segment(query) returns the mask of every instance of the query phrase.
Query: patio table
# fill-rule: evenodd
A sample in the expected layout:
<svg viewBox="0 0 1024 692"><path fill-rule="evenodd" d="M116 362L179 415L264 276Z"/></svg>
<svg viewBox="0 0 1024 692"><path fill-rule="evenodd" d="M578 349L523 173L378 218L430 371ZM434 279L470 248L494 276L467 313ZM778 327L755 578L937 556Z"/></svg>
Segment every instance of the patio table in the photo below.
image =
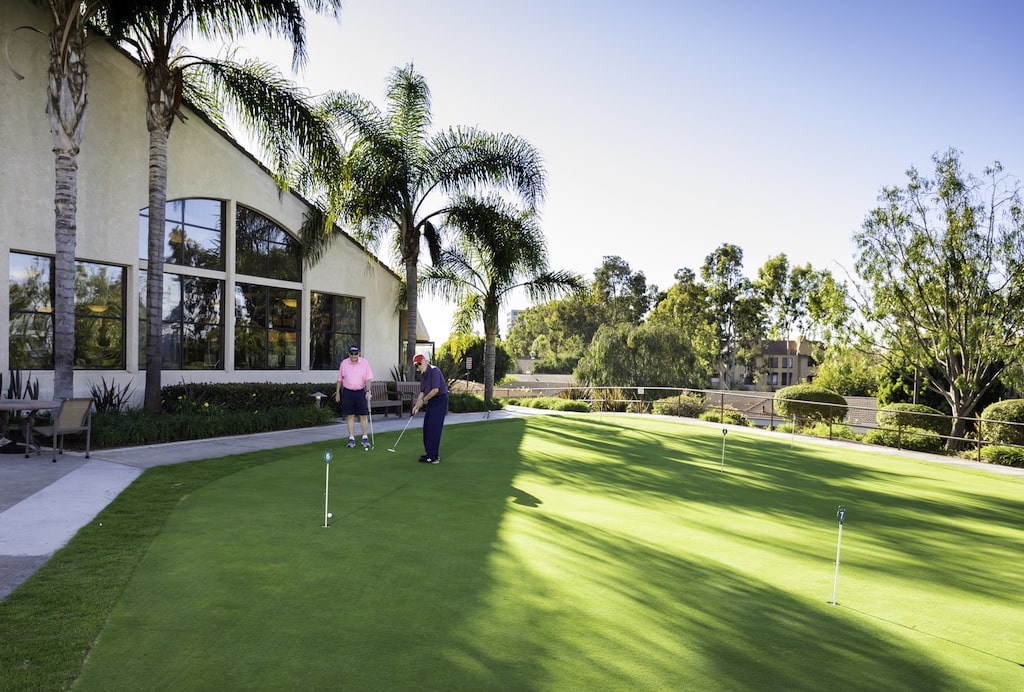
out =
<svg viewBox="0 0 1024 692"><path fill-rule="evenodd" d="M11 412L29 412L23 419L21 425L26 457L28 457L30 450L37 447L32 435L32 427L34 423L34 416L38 411L55 409L61 407L61 401L52 400L19 399L0 399L0 433L5 439L10 427L9 416Z"/></svg>

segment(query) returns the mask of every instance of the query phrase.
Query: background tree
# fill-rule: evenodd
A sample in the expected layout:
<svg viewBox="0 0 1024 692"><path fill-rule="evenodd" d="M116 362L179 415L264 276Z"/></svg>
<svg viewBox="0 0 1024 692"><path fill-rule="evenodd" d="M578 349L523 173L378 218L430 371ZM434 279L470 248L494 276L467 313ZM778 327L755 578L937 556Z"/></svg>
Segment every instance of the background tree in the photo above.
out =
<svg viewBox="0 0 1024 692"><path fill-rule="evenodd" d="M885 375L885 367L881 357L876 353L862 348L834 346L825 351L825 356L819 366L814 380L814 384L846 396L877 396L880 384Z"/></svg>
<svg viewBox="0 0 1024 692"><path fill-rule="evenodd" d="M457 195L488 189L513 193L529 208L541 201L545 191L545 175L539 152L524 140L509 134L492 134L474 127L452 127L435 134L429 132L432 120L430 94L426 81L411 64L391 72L386 89L386 110L382 111L358 95L344 92L331 96L325 104L351 142L345 176L319 181L327 187L325 198L333 202L330 215L337 215L356 226L356 236L372 250L376 250L385 236L392 238L394 254L404 267L408 315L406 361L410 370L415 351L418 298L418 264L424 240L434 264L439 259L441 241L438 230ZM336 236L333 224L309 223L303 229L307 258L316 259Z"/></svg>
<svg viewBox="0 0 1024 692"><path fill-rule="evenodd" d="M998 162L985 169L982 178L962 172L959 152L952 150L934 157L935 177L927 178L911 167L905 187L883 187L878 207L870 211L855 239L859 253L855 268L864 282L861 308L888 360L918 368L927 386L945 399L953 417L952 437L962 437L969 417L1009 364L1024 359L1024 226L1019 183L1005 174ZM958 447L958 441L950 438L947 447Z"/></svg>
<svg viewBox="0 0 1024 692"><path fill-rule="evenodd" d="M810 264L790 267L789 260L784 252L766 261L758 271L758 276L753 286L763 303L770 337L788 341L798 335L802 335L807 327L810 295L815 286L817 276Z"/></svg>
<svg viewBox="0 0 1024 692"><path fill-rule="evenodd" d="M484 361L485 339L477 334L453 334L444 343L439 346L433 362L441 369L450 384L459 378L480 383L484 383ZM501 340L497 341L495 349L494 382L501 382L513 369L514 359ZM472 358L472 368L467 371L465 367L467 357Z"/></svg>
<svg viewBox="0 0 1024 692"><path fill-rule="evenodd" d="M468 334L479 319L483 324L485 341L484 360L484 400L489 403L493 396L495 372L495 351L498 335L500 310L512 291L523 290L531 300L547 299L564 292L583 290L584 283L581 277L565 271L551 271L548 267L546 244L534 209L521 210L493 195L483 199L466 196L456 198L445 217L446 227L455 231L455 243L443 250L438 264L427 269L423 277L423 285L429 291L455 303L454 328L457 333Z"/></svg>
<svg viewBox="0 0 1024 692"><path fill-rule="evenodd" d="M261 148L270 155L280 181L284 181L297 155L307 160L307 165L340 172L340 146L330 126L301 90L280 77L278 70L255 60L237 64L230 60L203 59L186 54L180 42L195 33L206 38L232 38L244 32L261 31L288 38L293 46L293 65L299 68L305 60L305 29L300 0L120 0L110 18L111 34L133 49L142 69L147 96L146 122L149 133L149 177L146 309L146 381L143 406L150 412L159 412L162 368L162 333L165 214L167 198L167 142L174 118L183 118L180 107L185 97L223 126L222 106L227 105L256 137ZM305 4L318 11L328 10L337 14L342 0L305 0Z"/></svg>
<svg viewBox="0 0 1024 692"><path fill-rule="evenodd" d="M585 289L582 293L558 300L552 300L521 311L516 322L510 329L506 342L516 357L537 359L533 372L571 374L598 326L592 318L600 309L593 291Z"/></svg>
<svg viewBox="0 0 1024 692"><path fill-rule="evenodd" d="M722 365L720 369L726 389L733 386L732 378L741 348L744 344L759 350L763 332L763 314L760 303L752 292L752 283L742 274L743 250L734 244L723 244L706 257L701 269L701 277L705 281L710 308L716 319Z"/></svg>
<svg viewBox="0 0 1024 692"><path fill-rule="evenodd" d="M680 384L684 381L691 387L706 387L711 374L720 356L717 319L710 309L707 286L699 281L691 269L684 268L675 273L676 283L660 296L647 318L647 323L653 326L663 326L675 330L685 337L688 347L686 351L691 359L692 372L686 373Z"/></svg>
<svg viewBox="0 0 1024 692"><path fill-rule="evenodd" d="M593 288L605 310L604 321L611 324L625 323L638 324L642 321L653 303L657 290L655 286L648 287L644 273L640 271L632 271L629 264L619 256L605 256L601 266L594 271Z"/></svg>
<svg viewBox="0 0 1024 692"><path fill-rule="evenodd" d="M620 323L616 325L603 325L598 330L574 372L574 379L592 386L607 386L630 387L644 386L701 387L707 380L709 373L701 368L698 357L690 342L687 334L669 325L645 323L637 326Z"/></svg>

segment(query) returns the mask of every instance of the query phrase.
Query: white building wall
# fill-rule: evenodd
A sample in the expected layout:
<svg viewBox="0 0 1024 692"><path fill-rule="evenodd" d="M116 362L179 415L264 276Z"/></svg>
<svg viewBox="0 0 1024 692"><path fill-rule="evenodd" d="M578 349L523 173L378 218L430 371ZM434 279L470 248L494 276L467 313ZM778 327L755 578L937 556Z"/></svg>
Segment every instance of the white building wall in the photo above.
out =
<svg viewBox="0 0 1024 692"><path fill-rule="evenodd" d="M130 380L141 398L145 377L137 359L139 255L139 210L148 205L148 135L145 122L145 95L139 67L121 52L98 38L88 44L88 108L78 172L77 259L127 266L126 316L127 338L126 370L75 371L75 395L88 395L90 385L104 378L124 383ZM47 37L24 29L9 36L10 65L25 77L19 81L5 63L0 65L0 276L8 277L10 250L47 255L54 254L54 160L46 108L46 80L49 51ZM242 149L186 107L186 120L173 123L168 144L168 199L203 197L228 200L228 227L232 229L235 205L251 207L296 234L308 205L296 195L280 192L271 176ZM302 286L301 343L308 341L310 290L363 298L363 351L382 380L399 361L399 326L395 302L401 280L348 236L340 236L318 265L304 268ZM308 346L303 347L301 370L164 370L162 384L196 381L323 382L333 387L334 373L309 370ZM0 4L0 36L14 27L28 25L47 31L47 16L26 0L6 0ZM10 294L8 281L0 281L0 372L7 374ZM224 356L232 353L233 316L225 309ZM53 392L51 371L31 373L40 381L42 397ZM272 286L276 282L260 277L253 282ZM235 272L229 261L226 271L230 282ZM194 269L195 274L222 276ZM225 232L225 245L234 241Z"/></svg>

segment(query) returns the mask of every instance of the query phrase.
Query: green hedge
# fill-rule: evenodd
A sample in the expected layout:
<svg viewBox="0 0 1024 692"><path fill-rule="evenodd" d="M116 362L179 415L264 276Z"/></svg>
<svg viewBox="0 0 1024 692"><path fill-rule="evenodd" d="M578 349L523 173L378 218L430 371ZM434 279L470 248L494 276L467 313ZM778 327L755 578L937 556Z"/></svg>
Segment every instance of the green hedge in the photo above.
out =
<svg viewBox="0 0 1024 692"><path fill-rule="evenodd" d="M951 427L949 418L936 409L922 404L900 403L893 403L885 406L877 412L876 419L880 426L894 428L906 428L911 427L927 430L940 435L948 435Z"/></svg>
<svg viewBox="0 0 1024 692"><path fill-rule="evenodd" d="M1004 421L1010 423L1024 423L1024 399L1011 399L992 403L984 409L980 417L986 421L981 424L982 440L1001 445L1024 445L1024 425L1008 425L997 421Z"/></svg>
<svg viewBox="0 0 1024 692"><path fill-rule="evenodd" d="M819 421L812 425L801 428L799 432L804 435L823 438L834 439L859 440L859 436L848 426L844 424L831 424Z"/></svg>
<svg viewBox="0 0 1024 692"><path fill-rule="evenodd" d="M319 392L329 395L322 403L334 405L335 380L333 373L325 373L325 382L296 384L256 383L198 383L170 385L162 387L161 394L163 410L168 413L201 412L212 409L243 410L251 411L274 408L316 406L312 393Z"/></svg>
<svg viewBox="0 0 1024 692"><path fill-rule="evenodd" d="M227 411L213 407L203 408L203 412L189 412L150 414L138 409L124 413L98 412L92 416L92 447L96 449L143 445L318 426L335 423L338 415L330 408L319 408L308 404L303 406ZM84 437L72 436L67 439L68 446L84 447Z"/></svg>
<svg viewBox="0 0 1024 692"><path fill-rule="evenodd" d="M699 420L707 422L732 424L737 426L752 427L751 421L742 413L734 409L725 408L724 413L724 422L718 408L705 411L698 416Z"/></svg>
<svg viewBox="0 0 1024 692"><path fill-rule="evenodd" d="M918 451L930 453L941 453L944 444L944 440L930 431L918 428L907 427L901 431L876 429L867 432L863 438L863 442L878 445L914 451Z"/></svg>
<svg viewBox="0 0 1024 692"><path fill-rule="evenodd" d="M997 445L982 446L981 452L981 456L984 461L994 464L1017 467L1024 467L1024 449L1017 447L1013 447Z"/></svg>
<svg viewBox="0 0 1024 692"><path fill-rule="evenodd" d="M775 393L775 409L782 417L790 417L795 415L798 419L807 420L837 421L841 420L846 416L848 408L845 398L831 390L811 384L800 384L782 388Z"/></svg>
<svg viewBox="0 0 1024 692"><path fill-rule="evenodd" d="M678 395L659 399L652 402L652 413L660 415L667 415L683 417L696 418L704 412L706 407L704 394L696 393L686 393Z"/></svg>
<svg viewBox="0 0 1024 692"><path fill-rule="evenodd" d="M579 412L590 412L590 407L586 401L541 396L542 397L516 397L504 399L508 404L540 409L549 410Z"/></svg>

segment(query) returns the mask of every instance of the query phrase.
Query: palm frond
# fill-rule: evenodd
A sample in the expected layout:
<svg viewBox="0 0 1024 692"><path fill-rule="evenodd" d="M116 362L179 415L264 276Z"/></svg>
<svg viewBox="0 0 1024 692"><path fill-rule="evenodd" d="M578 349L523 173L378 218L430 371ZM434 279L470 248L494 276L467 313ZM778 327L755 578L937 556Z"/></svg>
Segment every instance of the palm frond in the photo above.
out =
<svg viewBox="0 0 1024 692"><path fill-rule="evenodd" d="M282 180L292 168L294 160L302 159L309 166L320 170L326 175L340 176L344 159L341 144L324 112L306 91L283 77L275 66L255 60L238 63L226 60L207 60L194 66L189 73L194 85L194 93L202 93L203 101L223 104L256 139L258 144L271 158L272 167Z"/></svg>
<svg viewBox="0 0 1024 692"><path fill-rule="evenodd" d="M455 127L440 132L428 141L424 151L424 167L435 172L436 185L448 194L456 194L470 190L478 192L488 188L515 192L526 205L535 206L542 201L546 193L546 174L541 153L525 140L507 133L492 134L475 128Z"/></svg>

